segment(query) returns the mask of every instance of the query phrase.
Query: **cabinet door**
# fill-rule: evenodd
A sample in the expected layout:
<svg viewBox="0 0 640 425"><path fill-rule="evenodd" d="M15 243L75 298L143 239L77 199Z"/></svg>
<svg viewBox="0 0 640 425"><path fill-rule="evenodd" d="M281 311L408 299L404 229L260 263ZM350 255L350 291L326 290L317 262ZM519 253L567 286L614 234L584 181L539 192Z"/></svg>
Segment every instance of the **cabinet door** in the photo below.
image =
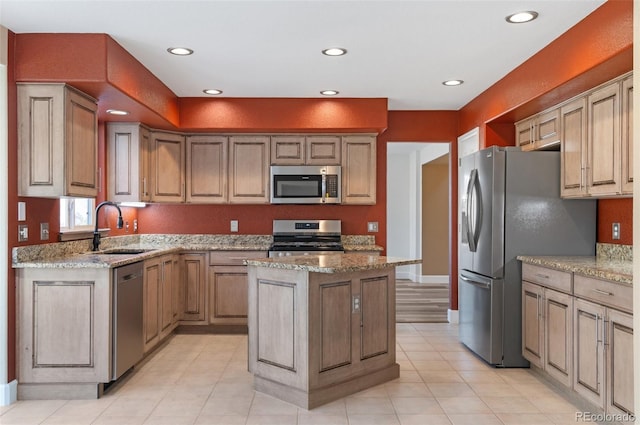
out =
<svg viewBox="0 0 640 425"><path fill-rule="evenodd" d="M540 368L544 368L544 340L543 305L542 301L544 289L538 285L534 285L528 282L522 282L522 350L523 356L534 365Z"/></svg>
<svg viewBox="0 0 640 425"><path fill-rule="evenodd" d="M590 195L609 195L619 193L621 189L620 134L620 85L617 81L594 92L588 97L588 137L587 180Z"/></svg>
<svg viewBox="0 0 640 425"><path fill-rule="evenodd" d="M345 136L342 140L342 204L358 204L367 205L376 203L376 136Z"/></svg>
<svg viewBox="0 0 640 425"><path fill-rule="evenodd" d="M544 354L543 359L545 371L560 382L569 388L572 386L573 352L573 335L572 331L573 325L573 297L569 295L548 289L545 289L544 296Z"/></svg>
<svg viewBox="0 0 640 425"><path fill-rule="evenodd" d="M224 136L188 136L186 143L187 156L186 177L186 202L197 203L227 203L227 154L228 138Z"/></svg>
<svg viewBox="0 0 640 425"><path fill-rule="evenodd" d="M66 90L66 99L65 116L66 138L65 148L66 156L65 163L66 173L66 193L70 196L92 197L97 195L100 185L98 173L98 129L97 108L95 102L74 90Z"/></svg>
<svg viewBox="0 0 640 425"><path fill-rule="evenodd" d="M562 107L560 111L561 129L561 197L574 197L585 196L587 189L585 172L586 162L587 122L586 98L579 98Z"/></svg>
<svg viewBox="0 0 640 425"><path fill-rule="evenodd" d="M574 299L574 370L573 389L595 405L604 409L605 389L604 355L603 342L605 307L580 299Z"/></svg>
<svg viewBox="0 0 640 425"><path fill-rule="evenodd" d="M535 134L536 138L535 143L537 148L541 148L550 146L559 143L560 139L560 109L555 109L538 115Z"/></svg>
<svg viewBox="0 0 640 425"><path fill-rule="evenodd" d="M173 270L173 255L168 256L163 256L161 259L162 274L161 289L161 338L162 338L170 333L172 329L173 319L173 279L174 275Z"/></svg>
<svg viewBox="0 0 640 425"><path fill-rule="evenodd" d="M393 286L386 277L379 278L363 279L360 282L361 306L360 346L359 359L364 360L389 353L389 329L390 317L395 317L395 312L389 312L390 301L390 288Z"/></svg>
<svg viewBox="0 0 640 425"><path fill-rule="evenodd" d="M622 105L621 112L622 124L621 128L622 132L621 136L622 140L621 156L622 158L622 194L633 194L633 76L629 76L622 81Z"/></svg>
<svg viewBox="0 0 640 425"><path fill-rule="evenodd" d="M185 146L184 137L178 134L158 132L152 133L152 146L151 181L152 185L151 198L154 202L183 202L184 198L185 186L184 182L185 174Z"/></svg>
<svg viewBox="0 0 640 425"><path fill-rule="evenodd" d="M305 136L271 136L271 164L276 165L303 165L305 160Z"/></svg>
<svg viewBox="0 0 640 425"><path fill-rule="evenodd" d="M156 258L145 261L145 267L143 283L144 296L143 301L143 310L144 350L146 352L152 348L159 342L161 325L160 322L162 279L162 265L159 258Z"/></svg>
<svg viewBox="0 0 640 425"><path fill-rule="evenodd" d="M633 378L634 374L633 347L633 316L609 308L606 340L607 374L607 413L634 414L634 383Z"/></svg>
<svg viewBox="0 0 640 425"><path fill-rule="evenodd" d="M519 122L515 124L516 130L516 146L520 146L526 150L528 145L532 144L534 140L533 130L535 118L530 118Z"/></svg>
<svg viewBox="0 0 640 425"><path fill-rule="evenodd" d="M108 199L117 202L145 202L150 200L149 191L149 157L150 131L136 123L107 123L108 178Z"/></svg>
<svg viewBox="0 0 640 425"><path fill-rule="evenodd" d="M232 324L247 325L248 301L248 283L246 266L214 266L210 267L209 294L209 323L214 324Z"/></svg>
<svg viewBox="0 0 640 425"><path fill-rule="evenodd" d="M229 203L262 204L269 203L269 147L270 141L268 136L232 136L230 140Z"/></svg>
<svg viewBox="0 0 640 425"><path fill-rule="evenodd" d="M194 253L192 254L181 254L182 281L181 285L182 289L181 294L183 310L182 309L181 320L186 321L206 321L205 302L206 274L206 254L202 253Z"/></svg>
<svg viewBox="0 0 640 425"><path fill-rule="evenodd" d="M340 165L341 161L341 140L340 136L306 136L306 158L305 163L312 165Z"/></svg>

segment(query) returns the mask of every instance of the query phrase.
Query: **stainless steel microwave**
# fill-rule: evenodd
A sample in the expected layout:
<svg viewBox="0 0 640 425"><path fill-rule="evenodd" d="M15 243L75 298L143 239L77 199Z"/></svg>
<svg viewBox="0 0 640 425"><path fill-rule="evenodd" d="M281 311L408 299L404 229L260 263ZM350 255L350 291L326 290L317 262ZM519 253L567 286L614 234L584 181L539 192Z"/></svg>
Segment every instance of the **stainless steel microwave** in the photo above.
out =
<svg viewBox="0 0 640 425"><path fill-rule="evenodd" d="M270 199L272 204L341 204L341 166L323 166L307 165L305 166L270 166Z"/></svg>

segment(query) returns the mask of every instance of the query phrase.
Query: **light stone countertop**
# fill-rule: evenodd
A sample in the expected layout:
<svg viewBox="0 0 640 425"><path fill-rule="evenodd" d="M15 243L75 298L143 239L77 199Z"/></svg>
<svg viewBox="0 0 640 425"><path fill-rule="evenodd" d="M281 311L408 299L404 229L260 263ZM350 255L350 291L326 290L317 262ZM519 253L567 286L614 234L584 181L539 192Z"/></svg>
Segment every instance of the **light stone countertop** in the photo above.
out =
<svg viewBox="0 0 640 425"><path fill-rule="evenodd" d="M516 258L524 263L541 266L595 278L603 279L625 284L632 285L633 281L633 266L632 261L621 259L591 256L519 256Z"/></svg>
<svg viewBox="0 0 640 425"><path fill-rule="evenodd" d="M394 257L389 257L373 255L353 254L332 254L328 255L311 255L271 258L245 260L245 264L252 266L293 270L299 270L311 272L328 273L336 273L360 271L375 269L381 269L393 267L420 263L421 259L406 259Z"/></svg>
<svg viewBox="0 0 640 425"><path fill-rule="evenodd" d="M156 256L175 252L192 251L268 251L273 240L272 235L230 235L186 234L142 234L102 238L100 249L106 251L116 249L138 249L147 251L139 254L112 254L90 251L91 240L84 240L23 246L12 249L12 268L19 268L112 268L148 259ZM367 235L343 235L343 244L346 251L383 251L382 247L375 245L375 237Z"/></svg>

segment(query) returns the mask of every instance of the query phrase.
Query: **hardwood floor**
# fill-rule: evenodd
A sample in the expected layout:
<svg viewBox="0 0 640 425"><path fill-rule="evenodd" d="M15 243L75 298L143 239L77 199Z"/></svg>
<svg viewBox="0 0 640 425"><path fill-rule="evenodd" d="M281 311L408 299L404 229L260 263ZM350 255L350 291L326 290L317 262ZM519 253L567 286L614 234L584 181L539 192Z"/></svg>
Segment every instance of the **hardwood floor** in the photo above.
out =
<svg viewBox="0 0 640 425"><path fill-rule="evenodd" d="M432 284L418 283L405 279L396 279L396 321L399 323L440 323L447 322L447 312L449 305L449 284Z"/></svg>

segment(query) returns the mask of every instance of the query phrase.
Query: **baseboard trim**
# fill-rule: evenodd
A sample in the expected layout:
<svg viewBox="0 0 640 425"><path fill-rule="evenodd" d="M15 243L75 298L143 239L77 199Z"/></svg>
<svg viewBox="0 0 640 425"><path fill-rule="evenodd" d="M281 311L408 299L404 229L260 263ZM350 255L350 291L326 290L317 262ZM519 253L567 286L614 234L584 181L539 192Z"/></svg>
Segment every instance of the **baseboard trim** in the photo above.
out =
<svg viewBox="0 0 640 425"><path fill-rule="evenodd" d="M447 313L448 322L454 324L458 324L459 322L459 311L457 310L453 310L449 309L448 308Z"/></svg>
<svg viewBox="0 0 640 425"><path fill-rule="evenodd" d="M6 406L11 404L17 401L17 392L18 384L16 379L8 383L0 385L0 406Z"/></svg>

